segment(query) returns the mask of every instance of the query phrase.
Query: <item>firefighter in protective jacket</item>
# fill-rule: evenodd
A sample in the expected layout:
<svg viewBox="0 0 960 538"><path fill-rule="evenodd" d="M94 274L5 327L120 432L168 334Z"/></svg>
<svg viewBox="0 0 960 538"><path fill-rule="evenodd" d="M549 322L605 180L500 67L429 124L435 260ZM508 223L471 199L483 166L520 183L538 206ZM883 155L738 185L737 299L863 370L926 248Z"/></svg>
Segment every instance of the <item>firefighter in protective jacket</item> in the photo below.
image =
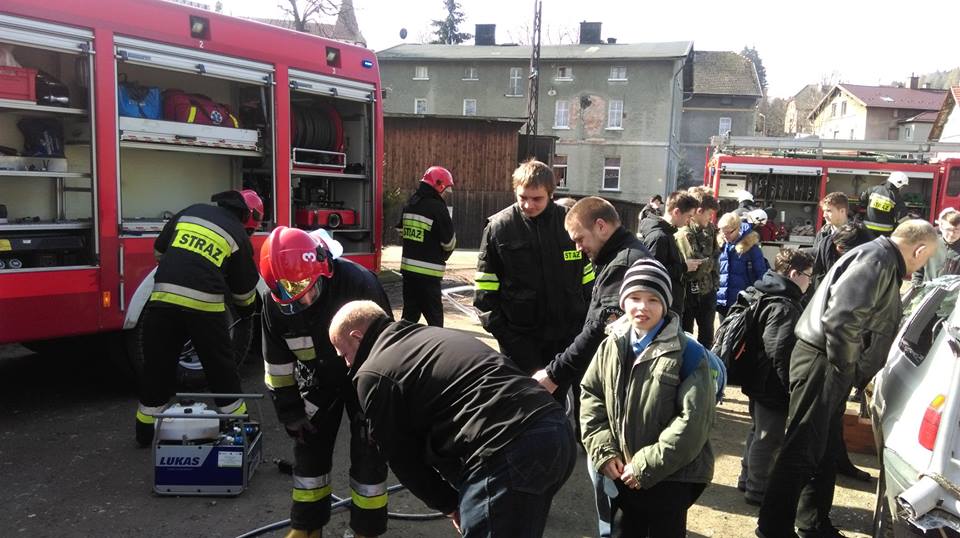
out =
<svg viewBox="0 0 960 538"><path fill-rule="evenodd" d="M445 201L452 191L453 179L449 170L439 166L432 166L426 170L417 189L404 206L400 226L403 239L401 270L403 281L403 307L402 318L415 323L419 321L422 313L428 325L443 326L443 315L441 295L441 285L446 262L456 247L456 239L450 214Z"/></svg>
<svg viewBox="0 0 960 538"><path fill-rule="evenodd" d="M155 255L158 261L152 292L141 319L141 341L144 364L135 432L137 443L145 447L152 442L155 424L154 414L159 413L175 391L177 360L186 342L191 340L213 393L241 393L241 383L236 367L227 314L227 302L232 303L238 316L247 317L255 313L258 276L249 235L259 226L263 216L263 202L253 190L222 192L211 197L217 205L197 204L187 207L168 221L154 242ZM217 399L216 403L222 413L246 413L246 407L241 399Z"/></svg>
<svg viewBox="0 0 960 538"><path fill-rule="evenodd" d="M909 178L905 173L897 171L891 174L885 183L865 190L861 195L861 204L866 204L866 217L864 221L864 226L876 235L890 236L897 224L906 214L906 208L899 190L909 183Z"/></svg>
<svg viewBox="0 0 960 538"><path fill-rule="evenodd" d="M280 421L295 440L290 538L319 536L330 518L332 457L342 415L346 407L351 427L351 466L349 471L352 500L350 526L358 536L376 536L385 533L387 514L386 465L369 437L352 382L352 375L329 341L328 330L333 315L346 303L355 300L372 300L391 313L388 299L376 276L361 266L340 257L343 248L321 229L310 234L302 230L280 226L272 232L260 250L260 273L270 290L263 295L264 310L262 318L265 379Z"/></svg>
<svg viewBox="0 0 960 538"><path fill-rule="evenodd" d="M475 306L484 313L481 317L484 328L497 339L502 353L511 358L525 373L532 374L543 367L570 344L583 326L594 278L592 265L570 238L564 227L567 209L554 203L551 198L555 187L553 172L545 163L529 161L520 165L514 172L513 183L517 198L516 203L490 217L482 235L475 279Z"/></svg>

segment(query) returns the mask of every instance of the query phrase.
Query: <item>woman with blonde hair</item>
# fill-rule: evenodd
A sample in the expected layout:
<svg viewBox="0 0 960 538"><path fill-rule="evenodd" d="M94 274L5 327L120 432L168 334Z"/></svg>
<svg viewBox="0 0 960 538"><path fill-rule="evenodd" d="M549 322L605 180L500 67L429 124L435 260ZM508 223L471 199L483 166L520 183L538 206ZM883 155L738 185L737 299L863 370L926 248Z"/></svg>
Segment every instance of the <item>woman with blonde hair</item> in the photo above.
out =
<svg viewBox="0 0 960 538"><path fill-rule="evenodd" d="M728 310L736 301L737 295L762 277L770 267L760 248L760 236L749 223L742 222L740 216L732 212L723 215L718 222L718 242L720 246L719 263L719 288L717 294L717 311L721 319L725 316Z"/></svg>

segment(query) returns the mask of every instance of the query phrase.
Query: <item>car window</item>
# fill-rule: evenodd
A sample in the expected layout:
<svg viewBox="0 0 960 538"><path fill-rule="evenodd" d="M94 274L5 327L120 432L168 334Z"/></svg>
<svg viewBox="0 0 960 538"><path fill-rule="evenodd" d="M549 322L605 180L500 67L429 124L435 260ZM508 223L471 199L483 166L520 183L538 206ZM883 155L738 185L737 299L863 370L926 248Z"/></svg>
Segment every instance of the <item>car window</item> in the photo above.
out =
<svg viewBox="0 0 960 538"><path fill-rule="evenodd" d="M905 325L899 348L910 361L917 365L923 362L933 343L955 306L960 288L960 276L952 275L924 283L922 287L916 288L904 298L906 306L902 320Z"/></svg>

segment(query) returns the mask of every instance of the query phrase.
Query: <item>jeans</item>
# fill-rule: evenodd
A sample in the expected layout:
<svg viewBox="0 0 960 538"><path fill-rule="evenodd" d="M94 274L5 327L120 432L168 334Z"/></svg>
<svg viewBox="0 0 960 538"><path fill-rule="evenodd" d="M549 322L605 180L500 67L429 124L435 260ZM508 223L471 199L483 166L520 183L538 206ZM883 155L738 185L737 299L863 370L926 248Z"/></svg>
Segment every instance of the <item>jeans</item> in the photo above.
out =
<svg viewBox="0 0 960 538"><path fill-rule="evenodd" d="M595 500L598 519L598 534L599 538L610 538L612 534L611 530L615 511L613 507L614 502L610 495L617 492L608 490L611 486L615 488L613 481L609 480L601 473L597 472L594 468L594 464L588 458L587 463L588 472L592 483Z"/></svg>
<svg viewBox="0 0 960 538"><path fill-rule="evenodd" d="M771 408L750 399L749 404L749 411L752 419L752 423L746 439L746 443L738 485L743 485L745 489L745 496L752 501L762 501L766 490L770 472L774 461L783 443L787 417L786 409Z"/></svg>
<svg viewBox="0 0 960 538"><path fill-rule="evenodd" d="M461 529L463 538L537 538L542 537L553 497L572 473L576 456L576 444L568 421L561 409L554 409L530 423L525 430L503 448L466 473L458 489L460 493L459 508Z"/></svg>
<svg viewBox="0 0 960 538"><path fill-rule="evenodd" d="M648 489L632 490L618 480L616 484L618 490L617 505L623 512L621 519L622 527L618 535L622 538L686 538L687 511L706 488L706 484L700 484L665 481L659 483Z"/></svg>

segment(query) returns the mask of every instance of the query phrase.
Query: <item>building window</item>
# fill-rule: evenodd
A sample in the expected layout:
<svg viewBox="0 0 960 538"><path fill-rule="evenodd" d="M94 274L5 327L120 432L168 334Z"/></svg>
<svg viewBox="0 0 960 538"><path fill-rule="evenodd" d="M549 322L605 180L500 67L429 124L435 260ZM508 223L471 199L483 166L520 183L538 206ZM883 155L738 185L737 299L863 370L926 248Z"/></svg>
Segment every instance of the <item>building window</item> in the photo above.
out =
<svg viewBox="0 0 960 538"><path fill-rule="evenodd" d="M839 139L839 132L840 131L837 130L833 131L833 139Z"/></svg>
<svg viewBox="0 0 960 538"><path fill-rule="evenodd" d="M611 190L616 191L620 190L620 157L606 157L604 160L604 166L602 190Z"/></svg>
<svg viewBox="0 0 960 538"><path fill-rule="evenodd" d="M855 129L850 129L849 139L852 140L854 140Z"/></svg>
<svg viewBox="0 0 960 538"><path fill-rule="evenodd" d="M904 129L904 139L910 142L913 138L913 127L911 126L906 126Z"/></svg>
<svg viewBox="0 0 960 538"><path fill-rule="evenodd" d="M422 115L427 113L427 100L424 98L415 98L415 108L414 113Z"/></svg>
<svg viewBox="0 0 960 538"><path fill-rule="evenodd" d="M555 105L554 129L569 129L569 102L560 100L558 100Z"/></svg>
<svg viewBox="0 0 960 538"><path fill-rule="evenodd" d="M429 80L428 66L416 66L415 69L414 80Z"/></svg>
<svg viewBox="0 0 960 538"><path fill-rule="evenodd" d="M516 67L512 67L510 70L510 74L508 96L522 96L523 92L522 81L523 81L522 68Z"/></svg>
<svg viewBox="0 0 960 538"><path fill-rule="evenodd" d="M573 80L572 72L572 68L568 66L559 66L557 69L557 73L556 80Z"/></svg>
<svg viewBox="0 0 960 538"><path fill-rule="evenodd" d="M610 68L610 72L608 80L612 81L616 81L627 80L626 71L626 67L622 66L614 66Z"/></svg>
<svg viewBox="0 0 960 538"><path fill-rule="evenodd" d="M719 135L724 136L728 134L732 129L732 119L728 117L720 117L719 120Z"/></svg>
<svg viewBox="0 0 960 538"><path fill-rule="evenodd" d="M608 129L622 129L623 125L622 119L623 119L623 100L610 100L608 107Z"/></svg>
<svg viewBox="0 0 960 538"><path fill-rule="evenodd" d="M477 116L477 99L463 99L463 116Z"/></svg>
<svg viewBox="0 0 960 538"><path fill-rule="evenodd" d="M892 112L892 117L894 118L898 118L899 116L899 110L897 109L893 109Z"/></svg>
<svg viewBox="0 0 960 538"><path fill-rule="evenodd" d="M830 116L832 117L836 117L837 107L837 103L832 103L831 106L831 111Z"/></svg>
<svg viewBox="0 0 960 538"><path fill-rule="evenodd" d="M466 67L464 70L463 80L479 80L478 75L478 69L475 67Z"/></svg>
<svg viewBox="0 0 960 538"><path fill-rule="evenodd" d="M847 111L847 104L846 100L841 102L840 112L841 116L845 116Z"/></svg>
<svg viewBox="0 0 960 538"><path fill-rule="evenodd" d="M553 166L553 170L555 177L557 188L564 189L568 187L567 182L567 155L554 155Z"/></svg>

